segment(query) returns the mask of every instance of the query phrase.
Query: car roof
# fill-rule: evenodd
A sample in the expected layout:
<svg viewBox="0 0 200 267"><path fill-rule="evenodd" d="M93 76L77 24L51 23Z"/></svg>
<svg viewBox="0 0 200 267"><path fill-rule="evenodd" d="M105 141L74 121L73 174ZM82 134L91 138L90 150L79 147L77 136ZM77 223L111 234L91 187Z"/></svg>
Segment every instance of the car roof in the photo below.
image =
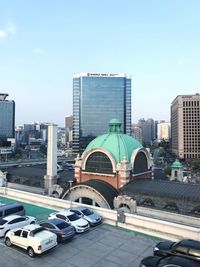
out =
<svg viewBox="0 0 200 267"><path fill-rule="evenodd" d="M35 224L31 224L29 225L24 226L21 228L18 229L23 229L31 231L36 229L42 226Z"/></svg>
<svg viewBox="0 0 200 267"><path fill-rule="evenodd" d="M3 218L5 220L11 221L12 220L18 218L25 217L23 216L18 215L12 214L14 215L10 215Z"/></svg>
<svg viewBox="0 0 200 267"><path fill-rule="evenodd" d="M67 209L60 211L57 213L55 214L59 214L67 216L74 214L75 213Z"/></svg>
<svg viewBox="0 0 200 267"><path fill-rule="evenodd" d="M183 246L197 249L200 249L200 241L189 239L184 239L179 242L178 243Z"/></svg>
<svg viewBox="0 0 200 267"><path fill-rule="evenodd" d="M76 210L82 211L86 209L92 210L90 208L86 207L75 207L70 209L73 210L73 209Z"/></svg>
<svg viewBox="0 0 200 267"><path fill-rule="evenodd" d="M54 218L47 220L41 223L51 223L55 225L56 225L62 222L63 224L63 220L58 218Z"/></svg>

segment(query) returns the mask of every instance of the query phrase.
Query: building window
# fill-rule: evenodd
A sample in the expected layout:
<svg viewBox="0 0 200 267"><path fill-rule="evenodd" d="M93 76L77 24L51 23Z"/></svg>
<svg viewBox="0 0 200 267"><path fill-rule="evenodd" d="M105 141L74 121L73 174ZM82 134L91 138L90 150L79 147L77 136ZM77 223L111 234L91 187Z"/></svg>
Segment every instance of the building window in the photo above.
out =
<svg viewBox="0 0 200 267"><path fill-rule="evenodd" d="M193 210L192 209L189 213L189 215L194 215L192 216L200 217L200 206L195 207Z"/></svg>
<svg viewBox="0 0 200 267"><path fill-rule="evenodd" d="M136 174L142 173L148 171L148 164L146 156L143 152L139 152L136 156L134 163L133 173Z"/></svg>
<svg viewBox="0 0 200 267"><path fill-rule="evenodd" d="M169 210L167 211L175 212L179 213L179 210L176 204L172 202L169 203L168 202L164 208L164 210Z"/></svg>
<svg viewBox="0 0 200 267"><path fill-rule="evenodd" d="M86 163L86 167L85 170L89 172L104 173L113 173L113 169L112 164L110 160L107 155L101 152L93 152L88 158Z"/></svg>
<svg viewBox="0 0 200 267"><path fill-rule="evenodd" d="M148 198L144 200L140 203L140 206L153 207L155 207L155 205L152 199Z"/></svg>

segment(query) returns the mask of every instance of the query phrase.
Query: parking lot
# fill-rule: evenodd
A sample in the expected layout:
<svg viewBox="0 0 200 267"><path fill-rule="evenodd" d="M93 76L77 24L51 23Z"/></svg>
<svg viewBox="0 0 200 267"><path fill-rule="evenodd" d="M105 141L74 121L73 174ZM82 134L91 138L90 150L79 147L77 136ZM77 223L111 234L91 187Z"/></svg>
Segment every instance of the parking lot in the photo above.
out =
<svg viewBox="0 0 200 267"><path fill-rule="evenodd" d="M127 231L111 226L103 224L91 229L88 233L86 233L77 235L70 241L60 244L54 249L34 258L31 258L22 250L13 246L9 248L4 244L4 239L0 239L0 250L1 266L8 267L20 267L24 266L31 267L39 266L46 267L94 267L111 267L128 266L138 267L141 259L145 256L153 254L152 253L153 246L158 242L158 240L136 233Z"/></svg>
<svg viewBox="0 0 200 267"><path fill-rule="evenodd" d="M138 267L141 260L144 256L152 255L153 248L158 241L158 239L140 234L132 231L127 231L123 229L103 223L83 234L76 235L72 240L64 243L59 243L57 247L41 255L34 258L30 258L25 251L16 247L7 247L4 243L4 238L0 238L0 250L1 266L6 267L20 267L24 266L29 267L33 267L37 266L42 267L87 267L130 267L128 266ZM28 215L35 216L38 220L47 218L49 213L54 210L47 209L30 204L20 202L25 206ZM13 203L13 200L4 197L0 197L0 201L4 203Z"/></svg>

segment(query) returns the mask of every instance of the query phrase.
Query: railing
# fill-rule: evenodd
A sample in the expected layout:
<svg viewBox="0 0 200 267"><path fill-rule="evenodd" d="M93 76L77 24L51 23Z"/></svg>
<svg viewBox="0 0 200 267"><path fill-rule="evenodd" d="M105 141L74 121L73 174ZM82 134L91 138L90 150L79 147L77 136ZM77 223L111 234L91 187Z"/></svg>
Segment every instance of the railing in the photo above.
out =
<svg viewBox="0 0 200 267"><path fill-rule="evenodd" d="M112 210L96 207L93 206L92 209L97 211L98 213L102 215L106 223L117 226L127 229L132 230L146 234L165 239L178 240L182 238L190 238L200 240L200 232L199 227L194 227L183 225L179 223L170 222L165 220L161 220L140 215L136 214L122 213L119 216L119 212ZM53 198L46 196L13 189L10 188L0 187L0 195L11 198L14 200L19 200L41 206L45 207L52 208L59 210L73 206L80 206L80 203L72 202L66 200ZM189 217L188 215L188 220L192 221L195 217ZM162 214L162 210L158 212ZM182 215L178 215L180 219Z"/></svg>

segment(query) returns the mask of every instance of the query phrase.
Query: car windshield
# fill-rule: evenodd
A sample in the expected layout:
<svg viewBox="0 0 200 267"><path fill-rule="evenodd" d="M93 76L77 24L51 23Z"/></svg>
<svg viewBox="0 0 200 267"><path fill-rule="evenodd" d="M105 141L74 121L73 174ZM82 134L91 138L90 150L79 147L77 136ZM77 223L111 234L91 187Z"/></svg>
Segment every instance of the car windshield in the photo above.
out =
<svg viewBox="0 0 200 267"><path fill-rule="evenodd" d="M84 209L83 211L82 209L82 213L87 216L94 214L94 212L93 211L88 209Z"/></svg>
<svg viewBox="0 0 200 267"><path fill-rule="evenodd" d="M65 222L61 222L56 225L60 230L61 230L65 228L69 227L69 224Z"/></svg>
<svg viewBox="0 0 200 267"><path fill-rule="evenodd" d="M0 225L3 225L9 221L2 219L0 221Z"/></svg>
<svg viewBox="0 0 200 267"><path fill-rule="evenodd" d="M80 219L80 217L76 214L72 214L68 216L67 216L70 221L74 221Z"/></svg>

